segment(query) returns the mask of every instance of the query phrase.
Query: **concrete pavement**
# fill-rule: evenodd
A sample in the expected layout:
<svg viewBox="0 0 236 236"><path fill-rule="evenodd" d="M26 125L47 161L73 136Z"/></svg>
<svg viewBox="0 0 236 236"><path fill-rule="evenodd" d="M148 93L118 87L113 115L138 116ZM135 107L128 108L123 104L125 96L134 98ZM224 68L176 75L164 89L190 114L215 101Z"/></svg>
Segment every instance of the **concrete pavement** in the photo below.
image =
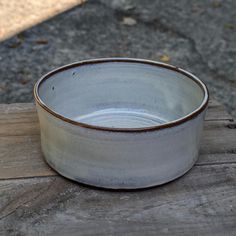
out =
<svg viewBox="0 0 236 236"><path fill-rule="evenodd" d="M225 104L229 112L236 117L236 1L232 0L219 1L169 0L164 1L152 0L99 0L95 1L90 0L85 3L25 31L12 38L0 43L0 103L29 102L33 101L32 89L35 82L41 75L56 67L76 61L90 58L119 56L144 58L166 62L183 68L192 72L205 82L206 82L212 95L220 101Z"/></svg>

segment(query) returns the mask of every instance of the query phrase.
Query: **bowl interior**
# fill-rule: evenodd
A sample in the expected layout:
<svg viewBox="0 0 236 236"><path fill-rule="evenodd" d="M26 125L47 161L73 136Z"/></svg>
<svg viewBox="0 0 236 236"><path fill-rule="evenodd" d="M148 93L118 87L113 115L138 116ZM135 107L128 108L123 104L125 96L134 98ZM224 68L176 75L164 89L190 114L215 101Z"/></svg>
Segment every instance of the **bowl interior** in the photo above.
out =
<svg viewBox="0 0 236 236"><path fill-rule="evenodd" d="M155 65L145 63L129 62L111 62L107 61L102 63L94 63L71 67L48 75L45 79L41 80L38 89L38 95L41 100L48 108L61 115L72 120L96 126L118 128L141 128L154 126L180 119L191 113L201 105L205 97L205 92L201 85L193 79L186 75L174 70Z"/></svg>

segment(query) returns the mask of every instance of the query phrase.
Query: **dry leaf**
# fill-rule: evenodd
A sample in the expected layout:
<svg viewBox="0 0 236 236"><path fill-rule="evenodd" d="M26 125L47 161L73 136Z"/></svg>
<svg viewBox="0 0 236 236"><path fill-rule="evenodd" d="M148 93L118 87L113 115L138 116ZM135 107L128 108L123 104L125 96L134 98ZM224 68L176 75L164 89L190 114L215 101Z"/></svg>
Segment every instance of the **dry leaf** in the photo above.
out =
<svg viewBox="0 0 236 236"><path fill-rule="evenodd" d="M221 3L216 1L212 3L212 7L214 8L218 8L221 7Z"/></svg>
<svg viewBox="0 0 236 236"><path fill-rule="evenodd" d="M19 33L16 37L22 42L25 40L25 37L23 33Z"/></svg>
<svg viewBox="0 0 236 236"><path fill-rule="evenodd" d="M170 61L170 57L168 55L164 54L160 56L160 60L163 62L169 62Z"/></svg>
<svg viewBox="0 0 236 236"><path fill-rule="evenodd" d="M25 38L23 33L18 34L15 38L15 42L9 45L9 48L17 48L18 47L23 43Z"/></svg>
<svg viewBox="0 0 236 236"><path fill-rule="evenodd" d="M48 42L48 40L44 39L39 39L34 42L37 44L47 44Z"/></svg>
<svg viewBox="0 0 236 236"><path fill-rule="evenodd" d="M130 26L134 25L138 22L133 18L129 17L124 17L122 23L122 24Z"/></svg>
<svg viewBox="0 0 236 236"><path fill-rule="evenodd" d="M30 80L23 79L22 78L19 82L23 85L24 85L30 82L28 81Z"/></svg>
<svg viewBox="0 0 236 236"><path fill-rule="evenodd" d="M6 86L2 85L0 85L0 92L3 91L7 90L6 89Z"/></svg>
<svg viewBox="0 0 236 236"><path fill-rule="evenodd" d="M234 29L234 25L230 23L225 23L224 26L225 29L228 29L233 30Z"/></svg>
<svg viewBox="0 0 236 236"><path fill-rule="evenodd" d="M7 47L11 48L15 48L19 47L22 43L23 42L19 41L18 42L11 44Z"/></svg>

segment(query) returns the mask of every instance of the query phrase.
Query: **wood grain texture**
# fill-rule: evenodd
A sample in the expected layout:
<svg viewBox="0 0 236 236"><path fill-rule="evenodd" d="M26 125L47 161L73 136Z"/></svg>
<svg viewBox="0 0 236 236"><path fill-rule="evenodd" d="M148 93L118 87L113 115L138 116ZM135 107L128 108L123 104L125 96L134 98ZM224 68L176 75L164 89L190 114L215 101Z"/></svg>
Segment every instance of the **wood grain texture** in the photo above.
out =
<svg viewBox="0 0 236 236"><path fill-rule="evenodd" d="M14 104L8 105L3 103L0 107L0 179L13 178L25 177L40 176L55 175L55 172L45 163L41 152L40 145L40 134L38 120L34 104Z"/></svg>
<svg viewBox="0 0 236 236"><path fill-rule="evenodd" d="M228 120L232 120L232 118L230 114L226 111L225 107L220 104L220 103L215 100L210 100L209 103L207 114L205 120L223 120L227 119Z"/></svg>
<svg viewBox="0 0 236 236"><path fill-rule="evenodd" d="M199 160L191 170L181 178L156 188L136 191L109 191L88 187L68 180L58 175L45 164L40 149L39 126L34 104L22 104L0 105L0 235L56 235L60 236L69 235L175 235L210 235L219 236L223 235L236 236L236 134L235 123L219 103L211 100L205 123Z"/></svg>
<svg viewBox="0 0 236 236"><path fill-rule="evenodd" d="M160 187L139 191L121 192L100 190L86 187L60 177L34 178L18 180L10 180L0 181L0 235L55 235L59 236L70 235L166 235L196 235L207 236L212 235L217 236L228 235L236 235L236 164L225 165L198 166L181 178Z"/></svg>
<svg viewBox="0 0 236 236"><path fill-rule="evenodd" d="M38 120L34 104L12 104L8 105L4 104L0 106L0 168L0 179L4 179L28 177L47 176L53 176L58 175L45 163L40 148L40 134ZM211 100L204 127L203 139L202 137L200 155L198 164L204 163L204 164L232 162L236 162L236 139L235 124L233 120L219 103Z"/></svg>

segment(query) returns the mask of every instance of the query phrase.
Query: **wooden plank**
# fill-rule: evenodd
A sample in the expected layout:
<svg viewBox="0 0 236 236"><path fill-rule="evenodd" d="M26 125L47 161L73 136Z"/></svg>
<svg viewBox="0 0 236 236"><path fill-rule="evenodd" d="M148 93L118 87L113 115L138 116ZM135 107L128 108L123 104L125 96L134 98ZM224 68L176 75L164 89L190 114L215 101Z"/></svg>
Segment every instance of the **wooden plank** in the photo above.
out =
<svg viewBox="0 0 236 236"><path fill-rule="evenodd" d="M40 139L39 135L34 136L18 136L0 137L0 179L15 178L26 177L55 175L55 172L45 163L40 147Z"/></svg>
<svg viewBox="0 0 236 236"><path fill-rule="evenodd" d="M0 136L2 137L15 136L20 136L39 135L39 127L37 115L36 111L35 106L34 104L25 104L21 103L23 104L0 104Z"/></svg>
<svg viewBox="0 0 236 236"><path fill-rule="evenodd" d="M205 154L226 153L236 153L236 123L226 120L221 120L217 121L206 121L204 124L204 128L201 142L200 151L201 154Z"/></svg>
<svg viewBox="0 0 236 236"><path fill-rule="evenodd" d="M200 154L199 158L195 165L197 166L208 165L216 165L225 164L236 163L236 153L215 153L211 154Z"/></svg>
<svg viewBox="0 0 236 236"><path fill-rule="evenodd" d="M232 119L231 115L227 112L224 106L215 100L210 100L205 120L221 120L227 119L232 120Z"/></svg>
<svg viewBox="0 0 236 236"><path fill-rule="evenodd" d="M11 177L17 178L21 177L44 176L51 175L55 175L55 172L44 162L40 147L40 132L39 127L38 120L34 104L1 104L0 107L0 173L0 179L5 179Z"/></svg>
<svg viewBox="0 0 236 236"><path fill-rule="evenodd" d="M120 192L100 190L86 187L60 177L50 177L0 181L0 235L78 235L131 235L197 235L206 236L210 235L219 236L223 235L232 236L236 235L236 164L197 166L192 171L181 178L160 187L140 191Z"/></svg>
<svg viewBox="0 0 236 236"><path fill-rule="evenodd" d="M40 142L38 118L33 104L13 104L7 105L1 104L0 109L0 179L21 178L43 176L53 176L58 175L44 162L40 147ZM201 144L201 154L198 163L200 165L219 163L232 163L236 161L235 157L236 153L236 141L235 123L231 121L232 118L225 120L226 116L221 114L218 119L206 121L205 123L203 136ZM209 111L212 117L217 117L214 113L217 113L217 109ZM217 103L213 102L209 106L222 107Z"/></svg>

